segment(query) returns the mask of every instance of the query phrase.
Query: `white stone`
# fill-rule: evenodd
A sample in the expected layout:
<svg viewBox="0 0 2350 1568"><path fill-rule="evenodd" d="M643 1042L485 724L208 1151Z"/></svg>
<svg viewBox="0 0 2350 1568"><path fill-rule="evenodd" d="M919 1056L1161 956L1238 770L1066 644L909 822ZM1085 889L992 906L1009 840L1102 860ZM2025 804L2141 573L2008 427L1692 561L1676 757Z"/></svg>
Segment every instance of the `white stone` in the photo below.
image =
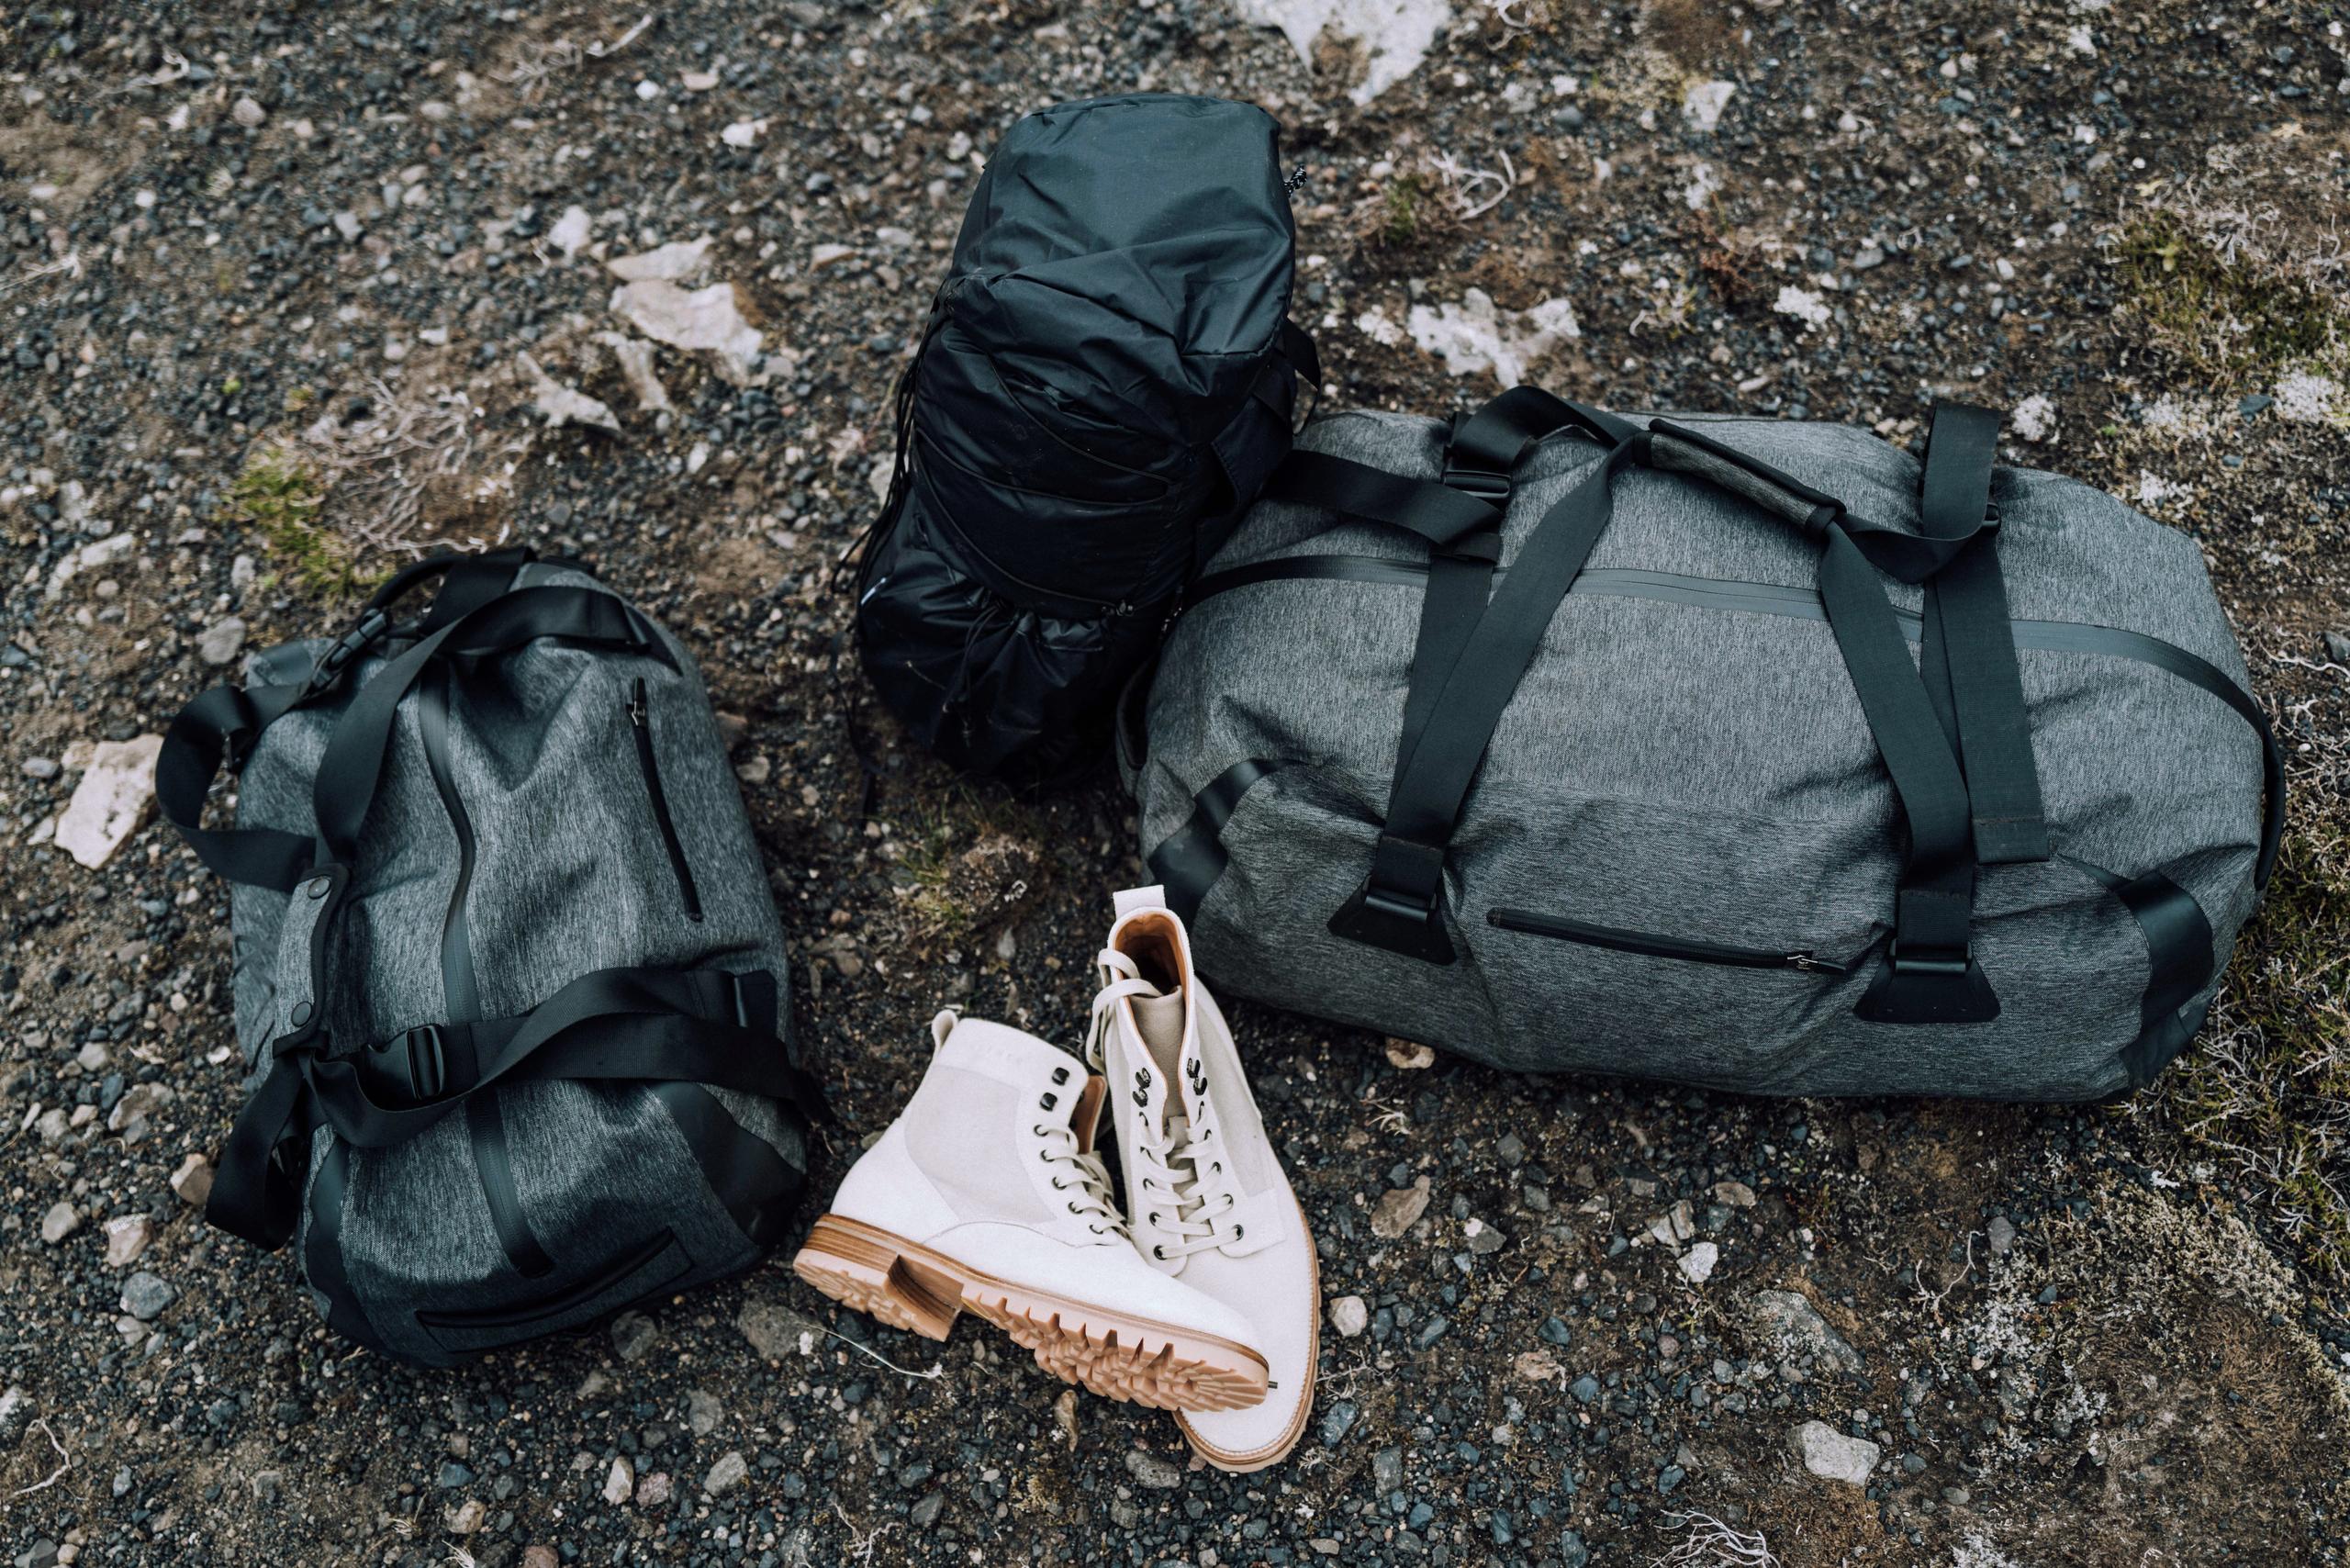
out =
<svg viewBox="0 0 2350 1568"><path fill-rule="evenodd" d="M109 1218L103 1226L106 1243L104 1261L108 1268L126 1268L137 1260L149 1244L152 1232L151 1221L144 1214Z"/></svg>
<svg viewBox="0 0 2350 1568"><path fill-rule="evenodd" d="M528 353L519 355L518 365L532 383L532 402L551 429L567 424L599 429L617 433L621 427L611 409L600 400L558 382L545 373Z"/></svg>
<svg viewBox="0 0 2350 1568"><path fill-rule="evenodd" d="M1694 1243L1679 1260L1680 1271L1694 1283L1705 1283L1719 1262L1719 1248L1710 1240Z"/></svg>
<svg viewBox="0 0 2350 1568"><path fill-rule="evenodd" d="M763 118L733 122L722 129L720 134L721 141L728 146L738 148L752 147L766 131L769 122Z"/></svg>
<svg viewBox="0 0 2350 1568"><path fill-rule="evenodd" d="M162 737L149 734L126 742L99 742L95 748L92 758L55 830L54 842L85 868L99 868L141 824L153 797L155 765Z"/></svg>
<svg viewBox="0 0 2350 1568"><path fill-rule="evenodd" d="M2026 442L2039 443L2047 442L2055 432L2055 409L2051 399L2044 395L2036 394L2020 401L2012 410L2010 423L2017 435Z"/></svg>
<svg viewBox="0 0 2350 1568"><path fill-rule="evenodd" d="M1328 1315L1333 1327L1342 1338L1352 1338L1363 1333L1368 1326L1369 1316L1367 1305L1360 1296L1349 1294L1337 1298L1330 1304Z"/></svg>
<svg viewBox="0 0 2350 1568"><path fill-rule="evenodd" d="M633 1495L635 1484L635 1472L632 1462L623 1454L613 1459L601 1492L604 1500L612 1506L626 1504Z"/></svg>
<svg viewBox="0 0 2350 1568"><path fill-rule="evenodd" d="M1832 319L1832 310L1818 295L1791 285L1783 286L1773 306L1774 311L1796 318L1805 323L1807 330L1824 327Z"/></svg>
<svg viewBox="0 0 2350 1568"><path fill-rule="evenodd" d="M1233 0L1239 18L1252 25L1275 27L1284 33L1308 72L1313 69L1316 41L1326 32L1362 45L1367 74L1348 95L1360 107L1418 68L1452 17L1449 0Z"/></svg>
<svg viewBox="0 0 2350 1568"><path fill-rule="evenodd" d="M668 281L655 278L624 284L612 295L610 308L647 337L677 348L711 353L719 377L737 386L758 385L765 379L767 367L762 364L763 333L750 323L742 308L738 288L729 282L689 292Z"/></svg>
<svg viewBox="0 0 2350 1568"><path fill-rule="evenodd" d="M237 98L231 107L231 118L240 126L248 129L257 129L264 123L267 118L267 110L250 95Z"/></svg>
<svg viewBox="0 0 2350 1568"><path fill-rule="evenodd" d="M1736 91L1736 84L1718 79L1691 84L1684 91L1682 106L1683 118L1692 129L1703 134L1715 131L1728 103Z"/></svg>
<svg viewBox="0 0 2350 1568"><path fill-rule="evenodd" d="M1858 1487L1864 1486L1881 1457L1881 1447L1873 1441L1852 1437L1816 1420L1804 1423L1794 1434L1794 1443L1807 1468L1814 1475Z"/></svg>
<svg viewBox="0 0 2350 1568"><path fill-rule="evenodd" d="M44 1215L39 1232L42 1242L55 1246L80 1229L83 1218L70 1203L60 1202L50 1208Z"/></svg>
<svg viewBox="0 0 2350 1568"><path fill-rule="evenodd" d="M1483 290L1468 288L1460 305L1413 306L1406 325L1415 343L1424 352L1441 355L1448 374L1459 376L1490 369L1502 390L1525 382L1528 366L1550 353L1558 343L1582 335L1568 300L1558 297L1518 311L1500 309Z"/></svg>
<svg viewBox="0 0 2350 1568"><path fill-rule="evenodd" d="M547 241L567 260L588 243L592 230L592 219L585 208L575 205L566 208L549 230Z"/></svg>
<svg viewBox="0 0 2350 1568"><path fill-rule="evenodd" d="M620 279L632 282L648 279L681 280L704 269L712 241L706 236L693 241L670 242L644 253L615 258L607 263L608 270Z"/></svg>

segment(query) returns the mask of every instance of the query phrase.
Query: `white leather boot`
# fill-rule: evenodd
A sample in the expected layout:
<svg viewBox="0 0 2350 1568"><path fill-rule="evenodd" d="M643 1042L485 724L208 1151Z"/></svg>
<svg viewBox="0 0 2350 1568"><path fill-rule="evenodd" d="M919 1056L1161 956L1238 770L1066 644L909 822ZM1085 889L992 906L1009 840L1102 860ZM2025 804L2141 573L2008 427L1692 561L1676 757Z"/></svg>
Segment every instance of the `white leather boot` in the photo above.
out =
<svg viewBox="0 0 2350 1568"><path fill-rule="evenodd" d="M889 1325L942 1340L965 1308L1010 1333L1050 1373L1111 1397L1164 1408L1208 1410L1245 1406L1263 1398L1268 1372L1245 1316L1144 1263L1115 1208L1105 1169L1091 1147L1104 1086L1072 1057L1032 1035L946 1011L931 1021L935 1055L905 1109L850 1171L793 1262L798 1274L823 1293Z"/></svg>
<svg viewBox="0 0 2350 1568"><path fill-rule="evenodd" d="M1302 1437L1310 1411L1318 1355L1319 1263L1299 1204L1268 1137L1225 1020L1192 969L1187 932L1156 886L1116 894L1118 919L1098 960L1102 987L1094 1002L1088 1061L1107 1075L1135 1245L1155 1268L1244 1314L1270 1367L1267 1396L1250 1408L1184 1414L1178 1420L1195 1452L1222 1470L1260 1470L1287 1455Z"/></svg>

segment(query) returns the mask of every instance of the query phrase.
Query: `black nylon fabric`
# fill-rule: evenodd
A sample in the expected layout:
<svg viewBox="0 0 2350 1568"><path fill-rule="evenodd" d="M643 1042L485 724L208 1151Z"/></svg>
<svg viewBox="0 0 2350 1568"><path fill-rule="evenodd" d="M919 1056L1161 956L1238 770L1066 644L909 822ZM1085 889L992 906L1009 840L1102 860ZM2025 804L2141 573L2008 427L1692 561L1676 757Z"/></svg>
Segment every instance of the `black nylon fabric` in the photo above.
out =
<svg viewBox="0 0 2350 1568"><path fill-rule="evenodd" d="M878 690L923 745L973 771L1030 780L1079 767L1104 748L1114 694L1147 655L1196 566L1214 554L1287 450L1301 368L1284 332L1295 239L1272 118L1255 106L1200 96L1128 95L1054 106L1024 118L1004 137L977 186L921 349L901 392L897 482L859 569L859 644Z"/></svg>

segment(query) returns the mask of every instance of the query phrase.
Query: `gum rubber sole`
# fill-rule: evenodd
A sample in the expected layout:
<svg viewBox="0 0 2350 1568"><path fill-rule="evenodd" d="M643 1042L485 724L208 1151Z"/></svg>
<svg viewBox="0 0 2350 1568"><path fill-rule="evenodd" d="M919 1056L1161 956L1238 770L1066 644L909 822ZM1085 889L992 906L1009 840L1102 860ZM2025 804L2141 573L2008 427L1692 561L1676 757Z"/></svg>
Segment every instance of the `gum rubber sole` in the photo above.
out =
<svg viewBox="0 0 2350 1568"><path fill-rule="evenodd" d="M1246 1347L994 1278L921 1245L845 1216L828 1214L819 1218L792 1264L799 1276L826 1295L891 1327L943 1341L962 1311L973 1312L1029 1350L1044 1371L1110 1398L1175 1411L1239 1409L1260 1403L1267 1391L1267 1369L1261 1357Z"/></svg>
<svg viewBox="0 0 2350 1568"><path fill-rule="evenodd" d="M1270 1444L1248 1453L1228 1453L1206 1442L1180 1411L1177 1416L1178 1426L1192 1451L1213 1467L1230 1474L1246 1474L1262 1471L1286 1459L1303 1439L1313 1409L1318 1378L1319 1332L1323 1305L1318 1252L1315 1249L1309 1226L1304 1235L1309 1254L1314 1260L1314 1284L1310 1337L1305 1363L1307 1387L1294 1417L1284 1432ZM1305 1224L1300 1204L1301 1225Z"/></svg>

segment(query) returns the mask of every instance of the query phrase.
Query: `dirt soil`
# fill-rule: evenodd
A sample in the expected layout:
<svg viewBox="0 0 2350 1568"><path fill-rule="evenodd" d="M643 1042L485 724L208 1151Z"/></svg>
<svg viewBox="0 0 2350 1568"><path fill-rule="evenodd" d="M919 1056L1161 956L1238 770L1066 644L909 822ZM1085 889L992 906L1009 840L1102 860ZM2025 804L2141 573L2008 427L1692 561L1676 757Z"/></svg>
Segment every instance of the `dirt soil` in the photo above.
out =
<svg viewBox="0 0 2350 1568"><path fill-rule="evenodd" d="M51 3L0 14L0 1562L102 1564L1500 1563L2137 1568L2344 1562L2350 1460L2343 942L2350 939L2350 422L2339 233L2350 144L2344 21L2322 6L2059 0L1943 5L1459 0L1425 61L1360 105L1367 49L1326 32L1312 60L1225 1L605 5ZM912 1089L942 1002L1076 1040L1111 890L1142 879L1131 808L1110 778L1036 801L971 788L907 747L832 658L847 611L831 579L888 475L889 396L987 150L1023 111L1137 86L1252 98L1279 116L1302 177L1299 317L1321 341L1327 404L1444 413L1500 389L1490 365L1449 366L1412 329L1483 291L1504 324L1556 297L1574 319L1527 374L1604 407L1744 410L1855 423L1908 443L1939 394L2016 409L2006 455L2105 487L2199 540L2292 762L2288 868L2205 1037L2157 1091L2117 1108L1761 1102L1671 1088L1507 1076L1299 1018L1236 1007L1255 1082L1324 1252L1325 1296L1361 1298L1367 1328L1324 1331L1318 1409L1290 1462L1238 1479L1191 1463L1171 1419L1072 1394L973 1323L937 1345L840 1314L777 1264L595 1330L445 1372L398 1368L328 1336L291 1263L206 1229L174 1173L218 1150L238 1105L224 888L151 819L92 870L50 842L97 743L151 735L241 655L347 617L352 585L436 541L580 553L688 642L723 709L797 963L794 1004L834 1105L820 1192ZM763 339L765 378L666 346L632 379L610 261L707 237L696 282L725 282ZM1861 1484L1814 1474L1797 1445L1807 1422L1865 1444ZM525 359L609 418L551 427ZM1425 1181L1426 1212L1392 1240L1371 1230L1374 1205Z"/></svg>

